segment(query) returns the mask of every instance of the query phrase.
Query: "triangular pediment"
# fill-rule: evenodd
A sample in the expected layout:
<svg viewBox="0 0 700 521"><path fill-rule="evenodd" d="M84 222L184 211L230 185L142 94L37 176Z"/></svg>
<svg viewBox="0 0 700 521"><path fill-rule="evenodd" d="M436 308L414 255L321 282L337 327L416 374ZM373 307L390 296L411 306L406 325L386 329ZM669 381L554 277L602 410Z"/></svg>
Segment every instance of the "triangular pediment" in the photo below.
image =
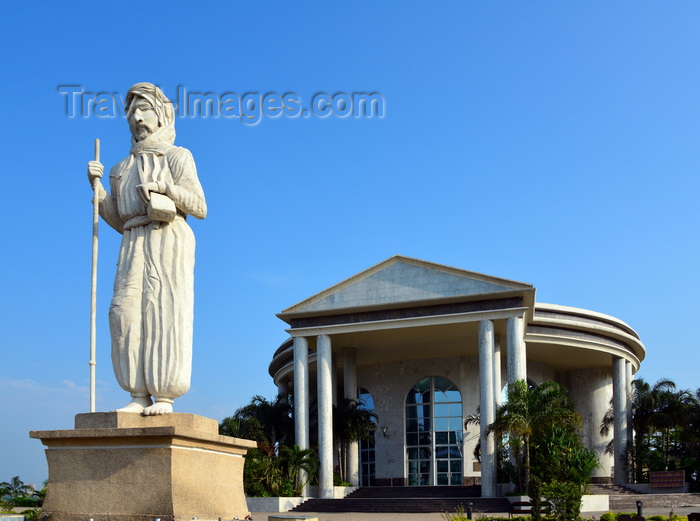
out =
<svg viewBox="0 0 700 521"><path fill-rule="evenodd" d="M468 297L498 293L527 290L532 290L532 285L499 278L401 256L394 256L283 311L282 315L302 313L322 313L341 309L374 307L383 305L392 306L398 304L449 298Z"/></svg>

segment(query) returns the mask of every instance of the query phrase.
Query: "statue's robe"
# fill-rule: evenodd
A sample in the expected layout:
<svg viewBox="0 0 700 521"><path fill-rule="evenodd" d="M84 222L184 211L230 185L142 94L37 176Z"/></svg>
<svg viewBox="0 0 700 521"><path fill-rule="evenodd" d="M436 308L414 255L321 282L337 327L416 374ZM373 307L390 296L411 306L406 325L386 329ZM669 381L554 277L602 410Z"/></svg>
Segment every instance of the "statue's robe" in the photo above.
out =
<svg viewBox="0 0 700 521"><path fill-rule="evenodd" d="M193 323L195 237L186 221L187 214L201 219L206 216L206 203L192 156L188 150L165 142L133 148L132 154L117 164L110 172L111 197L101 193L100 213L109 224L123 234L109 315L113 368L119 384L133 396L153 396L162 401L170 401L186 393L190 387ZM165 182L167 196L174 202L178 214L172 222L152 221L147 215L147 207L137 193L138 185L154 181Z"/></svg>

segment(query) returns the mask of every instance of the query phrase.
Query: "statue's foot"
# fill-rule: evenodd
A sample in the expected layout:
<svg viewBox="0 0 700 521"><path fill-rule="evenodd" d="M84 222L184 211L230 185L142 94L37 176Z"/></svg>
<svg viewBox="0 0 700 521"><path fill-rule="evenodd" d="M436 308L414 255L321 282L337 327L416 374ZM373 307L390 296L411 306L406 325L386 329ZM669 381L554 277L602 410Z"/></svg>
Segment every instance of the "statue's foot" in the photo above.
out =
<svg viewBox="0 0 700 521"><path fill-rule="evenodd" d="M118 409L114 412L123 412L142 413L146 407L151 406L153 402L150 397L133 397L132 401L124 407Z"/></svg>
<svg viewBox="0 0 700 521"><path fill-rule="evenodd" d="M161 415L168 414L173 412L173 407L171 402L163 402L157 401L156 403L150 406L143 409L142 415L147 416L154 415Z"/></svg>

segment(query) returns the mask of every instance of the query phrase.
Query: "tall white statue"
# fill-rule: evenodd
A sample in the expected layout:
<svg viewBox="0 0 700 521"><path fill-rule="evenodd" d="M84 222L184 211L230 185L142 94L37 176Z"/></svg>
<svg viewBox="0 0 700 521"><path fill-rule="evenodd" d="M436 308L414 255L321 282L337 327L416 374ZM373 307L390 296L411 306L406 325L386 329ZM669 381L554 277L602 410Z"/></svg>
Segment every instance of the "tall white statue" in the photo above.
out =
<svg viewBox="0 0 700 521"><path fill-rule="evenodd" d="M149 83L138 83L130 88L126 100L127 117L132 137L130 154L111 169L109 195L99 181L96 185L100 216L113 228L123 234L114 285L114 293L109 313L113 367L119 385L131 394L132 401L118 411L157 415L172 413L174 399L186 393L190 387L193 323L195 237L186 220L188 215L201 219L206 217L207 207L192 155L187 149L175 146L174 112L172 105L159 88ZM92 186L94 178L102 178L104 167L99 161L91 161L88 165L88 176Z"/></svg>

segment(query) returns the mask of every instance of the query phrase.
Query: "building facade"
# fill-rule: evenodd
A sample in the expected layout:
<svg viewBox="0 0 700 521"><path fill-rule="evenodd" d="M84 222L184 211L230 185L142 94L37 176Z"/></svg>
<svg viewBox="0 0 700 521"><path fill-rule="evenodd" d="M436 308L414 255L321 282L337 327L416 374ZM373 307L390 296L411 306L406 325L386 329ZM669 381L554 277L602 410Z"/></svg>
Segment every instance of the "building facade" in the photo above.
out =
<svg viewBox="0 0 700 521"><path fill-rule="evenodd" d="M599 424L613 399L615 454L624 454L631 439L631 408L629 399L632 379L645 355L645 349L634 329L616 318L588 310L536 302L534 286L396 255L283 311L278 316L287 323L290 336L276 351L268 370L280 392L294 393L296 443L302 448L309 448L309 402L317 402L320 469L319 497L333 497L334 441L332 431L332 408L338 397L363 398L379 417L375 444L349 449L347 465L353 484L368 485L420 486L481 484L483 497L499 495L493 437L484 437L482 432L493 419L507 382L525 379L533 386L552 379L568 389L583 420L583 442L598 454L601 464L594 474L594 482L628 482L624 456L615 461L603 451L611 438L599 435ZM481 423L466 425L464 421L479 408ZM481 463L472 454L481 439Z"/></svg>

